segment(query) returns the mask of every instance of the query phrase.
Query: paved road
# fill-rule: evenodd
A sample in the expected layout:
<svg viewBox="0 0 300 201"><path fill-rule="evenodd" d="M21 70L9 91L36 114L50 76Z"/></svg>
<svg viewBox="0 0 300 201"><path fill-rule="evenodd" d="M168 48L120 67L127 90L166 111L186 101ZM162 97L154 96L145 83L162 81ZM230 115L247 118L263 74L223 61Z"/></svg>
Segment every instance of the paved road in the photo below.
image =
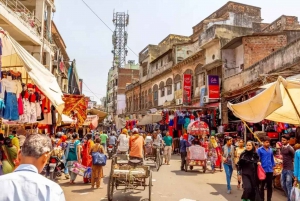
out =
<svg viewBox="0 0 300 201"><path fill-rule="evenodd" d="M159 171L160 172L153 171L153 177L152 200L157 201L163 200L166 201L179 201L183 199L198 201L240 201L242 191L236 188L237 183L235 174L232 179L232 194L226 194L226 187L225 172L217 172L213 174L209 172L205 173L206 174L201 173L200 168L190 172L183 172L179 170L180 164L180 158L177 156L173 156L170 166L163 165ZM61 180L59 181L65 193L67 201L80 201L84 200L95 201L108 201L106 196L108 179L106 176L101 185L104 189L96 189L94 190L90 189L90 185L82 183L82 177L77 177L77 183L73 185L70 185L67 180ZM141 192L139 191L132 191L125 193L118 191L114 194L114 201L146 201L148 197L148 190L146 187L146 191ZM281 191L275 190L272 201L282 201L286 200ZM110 170L110 165L107 165L104 169L104 174L108 175ZM109 160L107 164L111 164Z"/></svg>

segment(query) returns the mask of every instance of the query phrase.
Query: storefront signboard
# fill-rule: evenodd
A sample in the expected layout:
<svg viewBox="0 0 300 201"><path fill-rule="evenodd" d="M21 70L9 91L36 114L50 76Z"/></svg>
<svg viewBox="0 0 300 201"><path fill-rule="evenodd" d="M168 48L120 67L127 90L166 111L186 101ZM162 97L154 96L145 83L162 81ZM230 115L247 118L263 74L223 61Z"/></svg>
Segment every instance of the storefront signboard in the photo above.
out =
<svg viewBox="0 0 300 201"><path fill-rule="evenodd" d="M204 97L206 94L206 86L202 86L200 89L200 107L203 107L205 103L204 102Z"/></svg>
<svg viewBox="0 0 300 201"><path fill-rule="evenodd" d="M191 102L191 92L192 82L192 78L190 74L184 74L183 79L184 77L183 84L183 103L186 104L190 104Z"/></svg>
<svg viewBox="0 0 300 201"><path fill-rule="evenodd" d="M211 99L219 99L220 97L220 91L219 76L215 75L208 75L207 77L208 82L207 86L208 90L208 98Z"/></svg>

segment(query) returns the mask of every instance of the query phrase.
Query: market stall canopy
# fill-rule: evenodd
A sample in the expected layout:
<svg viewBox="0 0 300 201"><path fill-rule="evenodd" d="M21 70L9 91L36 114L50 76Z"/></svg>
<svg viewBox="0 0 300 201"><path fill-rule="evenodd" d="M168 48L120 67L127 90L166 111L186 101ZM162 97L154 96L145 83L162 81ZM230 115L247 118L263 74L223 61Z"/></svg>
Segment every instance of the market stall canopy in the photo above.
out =
<svg viewBox="0 0 300 201"><path fill-rule="evenodd" d="M101 122L106 118L107 114L107 113L100 110L95 109L91 109L86 112L90 115L97 115L99 117L98 121Z"/></svg>
<svg viewBox="0 0 300 201"><path fill-rule="evenodd" d="M91 128L89 129L94 129L98 127L98 122L99 118L98 115L87 115L87 117L83 125L85 126L89 126Z"/></svg>
<svg viewBox="0 0 300 201"><path fill-rule="evenodd" d="M16 70L22 73L22 76L27 76L26 81L23 81L24 83L31 82L37 86L47 97L55 107L59 114L62 114L64 107L64 102L62 99L63 94L60 88L54 75L47 69L35 58L16 41L6 32L0 27L0 36L2 44L1 43L2 49L2 69L11 70ZM24 79L26 77L21 77Z"/></svg>
<svg viewBox="0 0 300 201"><path fill-rule="evenodd" d="M156 123L162 120L162 115L160 114L148 114L144 116L140 122L139 121L137 125L144 125Z"/></svg>
<svg viewBox="0 0 300 201"><path fill-rule="evenodd" d="M236 104L227 103L228 108L233 112L235 116L247 122L256 123L266 119L277 122L283 122L296 125L300 125L300 117L299 113L300 105L300 82L292 80L287 80L280 76L279 76L277 81L273 83L263 86L265 90L252 98L246 101Z"/></svg>
<svg viewBox="0 0 300 201"><path fill-rule="evenodd" d="M209 135L209 128L208 124L202 121L197 121L199 120L192 122L188 125L187 130L187 132L192 135Z"/></svg>
<svg viewBox="0 0 300 201"><path fill-rule="evenodd" d="M82 95L78 95L64 94L63 99L65 102L65 109L63 110L63 114L70 116L72 112L74 112L76 116L77 120L77 125L79 126L83 125L83 124L87 117L86 111L87 109L87 105L85 99L86 98Z"/></svg>
<svg viewBox="0 0 300 201"><path fill-rule="evenodd" d="M64 114L62 114L62 118L61 121L65 124L70 124L74 123L74 120L68 116ZM56 114L56 118L58 118L58 114Z"/></svg>

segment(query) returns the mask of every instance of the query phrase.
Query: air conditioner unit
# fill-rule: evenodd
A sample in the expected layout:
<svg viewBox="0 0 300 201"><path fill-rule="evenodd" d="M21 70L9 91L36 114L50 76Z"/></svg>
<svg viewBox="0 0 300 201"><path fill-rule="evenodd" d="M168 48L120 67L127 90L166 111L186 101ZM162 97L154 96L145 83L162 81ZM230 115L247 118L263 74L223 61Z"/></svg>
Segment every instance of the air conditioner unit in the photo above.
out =
<svg viewBox="0 0 300 201"><path fill-rule="evenodd" d="M205 103L209 103L209 99L208 96L203 96L202 100L204 104Z"/></svg>
<svg viewBox="0 0 300 201"><path fill-rule="evenodd" d="M183 100L182 102L182 98L178 99L176 99L176 105L178 105L182 104Z"/></svg>

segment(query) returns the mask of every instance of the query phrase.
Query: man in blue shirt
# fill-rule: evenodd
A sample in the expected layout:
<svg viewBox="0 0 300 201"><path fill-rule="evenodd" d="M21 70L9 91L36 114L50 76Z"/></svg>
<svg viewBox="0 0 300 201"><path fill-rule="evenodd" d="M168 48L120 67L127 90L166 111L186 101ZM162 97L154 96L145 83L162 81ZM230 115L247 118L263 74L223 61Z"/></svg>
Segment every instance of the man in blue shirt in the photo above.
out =
<svg viewBox="0 0 300 201"><path fill-rule="evenodd" d="M180 141L180 146L181 162L181 170L184 171L184 166L186 162L187 153L187 149L190 145L188 141L188 135L186 134L184 134L182 139Z"/></svg>
<svg viewBox="0 0 300 201"><path fill-rule="evenodd" d="M270 138L268 137L264 137L263 142L263 146L258 149L257 152L259 156L261 162L261 166L262 166L266 174L266 179L262 181L262 183L260 189L260 194L263 201L264 199L264 188L266 184L267 186L267 201L271 201L272 195L272 190L273 172L273 168L275 165L275 163L273 155L273 151L270 147Z"/></svg>
<svg viewBox="0 0 300 201"><path fill-rule="evenodd" d="M23 145L18 157L20 161L19 167L12 173L4 175L0 177L0 185L3 190L1 191L0 196L0 200L11 201L41 201L39 200L48 201L65 201L65 199L63 191L59 185L52 181L39 174L43 169L47 162L51 154L52 150L52 146L51 139L45 135L33 134L27 137Z"/></svg>

